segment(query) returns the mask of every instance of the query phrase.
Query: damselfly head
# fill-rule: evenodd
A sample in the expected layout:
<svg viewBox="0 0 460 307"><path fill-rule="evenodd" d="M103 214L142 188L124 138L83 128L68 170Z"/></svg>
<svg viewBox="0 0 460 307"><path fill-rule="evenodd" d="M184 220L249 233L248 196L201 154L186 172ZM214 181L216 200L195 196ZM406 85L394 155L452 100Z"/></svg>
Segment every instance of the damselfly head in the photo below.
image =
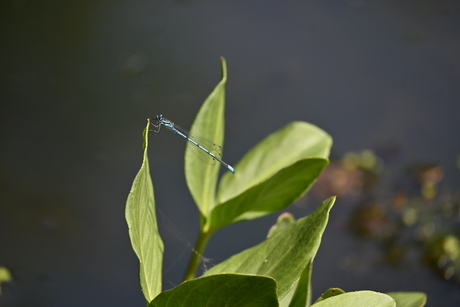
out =
<svg viewBox="0 0 460 307"><path fill-rule="evenodd" d="M163 119L163 118L162 114L158 114L156 117L157 122L158 121L162 121Z"/></svg>

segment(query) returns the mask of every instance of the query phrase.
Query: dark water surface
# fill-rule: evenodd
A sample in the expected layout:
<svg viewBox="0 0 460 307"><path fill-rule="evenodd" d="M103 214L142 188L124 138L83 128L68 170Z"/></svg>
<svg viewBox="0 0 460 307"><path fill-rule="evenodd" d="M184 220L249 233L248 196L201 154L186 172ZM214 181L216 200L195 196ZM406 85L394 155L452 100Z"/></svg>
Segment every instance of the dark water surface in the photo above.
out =
<svg viewBox="0 0 460 307"><path fill-rule="evenodd" d="M412 162L429 161L443 165L449 185L458 190L460 178L455 162L460 152L460 3L455 1L112 1L50 1L10 0L0 4L0 128L2 147L0 155L0 266L9 267L14 281L4 284L0 306L144 306L137 279L138 262L130 246L124 214L125 201L133 179L140 166L142 151L142 131L148 118L160 113L188 128L201 104L220 79L220 56L226 57L228 68L226 119L225 161L234 164L262 138L294 120L308 121L326 130L334 139L333 153L340 155L348 151L369 148L397 148L397 157L392 160L396 169ZM366 264L367 255L373 255L373 247L361 243L341 228L345 203L339 198L324 237L313 271L314 298L330 287L340 287L347 291L366 289L378 291L425 291L428 295L428 306L452 306L460 300L459 284L443 280L425 266L402 267ZM193 244L198 228L198 215L185 184L183 172L183 139L166 132L152 137L150 150L151 166L157 203L170 221L159 218L166 247L164 286L169 288L180 283L190 251L171 229L171 223ZM219 231L210 241L206 256L216 263L263 240L269 227L277 220L274 215L257 221L241 223ZM358 269L344 269L344 256L362 255ZM292 208L297 218L310 213L317 204L309 203L306 208Z"/></svg>

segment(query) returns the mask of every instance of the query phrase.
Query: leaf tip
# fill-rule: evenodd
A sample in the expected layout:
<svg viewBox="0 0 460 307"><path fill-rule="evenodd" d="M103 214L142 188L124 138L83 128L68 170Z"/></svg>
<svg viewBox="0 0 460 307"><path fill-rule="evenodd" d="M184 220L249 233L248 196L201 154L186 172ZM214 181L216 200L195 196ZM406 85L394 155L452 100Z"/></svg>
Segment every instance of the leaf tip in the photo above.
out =
<svg viewBox="0 0 460 307"><path fill-rule="evenodd" d="M222 72L222 79L223 81L227 79L227 70L226 61L224 57L222 55L220 58L221 62Z"/></svg>
<svg viewBox="0 0 460 307"><path fill-rule="evenodd" d="M150 131L151 119L149 118L147 118L147 125L143 132L143 138L144 140L143 144L143 148L146 150L148 146L148 134Z"/></svg>

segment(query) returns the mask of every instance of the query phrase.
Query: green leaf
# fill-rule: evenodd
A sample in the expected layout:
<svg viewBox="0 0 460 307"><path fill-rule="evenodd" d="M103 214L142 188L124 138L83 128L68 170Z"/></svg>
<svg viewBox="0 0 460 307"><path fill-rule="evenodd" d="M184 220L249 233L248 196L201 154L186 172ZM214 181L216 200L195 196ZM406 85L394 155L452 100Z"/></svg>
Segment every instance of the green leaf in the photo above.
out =
<svg viewBox="0 0 460 307"><path fill-rule="evenodd" d="M359 291L357 292L350 292L328 298L312 305L312 307L338 307L336 306L345 307L395 307L396 305L395 300L388 295L371 291Z"/></svg>
<svg viewBox="0 0 460 307"><path fill-rule="evenodd" d="M269 276L273 277L278 283L278 296L282 299L299 279L302 271L309 260L313 258L317 251L325 228L328 220L329 212L335 201L335 196L324 201L313 213L308 216L298 220L290 225L285 227L263 242L232 257L208 270L205 275L221 273L234 273L253 274Z"/></svg>
<svg viewBox="0 0 460 307"><path fill-rule="evenodd" d="M12 279L10 271L5 267L0 267L0 294L2 293L1 288L3 282L7 282L11 280Z"/></svg>
<svg viewBox="0 0 460 307"><path fill-rule="evenodd" d="M274 174L269 179L254 186L244 192L238 196L226 202L215 207L208 222L209 224L208 228L212 232L222 227L239 221L253 219L270 214L286 207L302 196L312 185L323 169L328 164L327 160L320 158L311 158L298 161Z"/></svg>
<svg viewBox="0 0 460 307"><path fill-rule="evenodd" d="M279 307L289 307L289 305L294 295L297 285L296 283L291 289L279 302Z"/></svg>
<svg viewBox="0 0 460 307"><path fill-rule="evenodd" d="M319 297L315 302L315 304L321 301L337 295L340 295L345 293L346 292L339 288L330 288Z"/></svg>
<svg viewBox="0 0 460 307"><path fill-rule="evenodd" d="M312 263L311 259L307 264L302 272L301 276L296 288L295 292L289 305L289 307L306 307L310 306L311 302L311 283Z"/></svg>
<svg viewBox="0 0 460 307"><path fill-rule="evenodd" d="M278 307L278 302L276 292L276 280L265 276L257 276L237 274L222 274L220 275L212 275L187 281L175 288L164 292L159 295L149 304L149 307L244 307Z"/></svg>
<svg viewBox="0 0 460 307"><path fill-rule="evenodd" d="M162 271L163 243L159 234L157 224L155 209L154 192L152 182L150 175L147 151L148 147L148 136L150 124L150 120L148 120L147 126L144 131L144 144L143 163L138 173L135 178L127 200L125 214L129 230L129 234L132 246L140 262L139 276L141 288L146 300L149 302L161 292L162 286L161 282L162 278Z"/></svg>
<svg viewBox="0 0 460 307"><path fill-rule="evenodd" d="M300 160L311 158L321 158L328 159L330 148L332 144L332 138L325 132L319 128L311 124L304 122L293 122L267 137L255 147L246 154L240 162L235 166L236 174L225 173L219 185L218 198L218 203L223 203L239 195L245 191L265 181L273 176L281 170L288 167Z"/></svg>
<svg viewBox="0 0 460 307"><path fill-rule="evenodd" d="M192 196L200 211L203 218L208 218L210 210L215 206L215 198L217 179L220 165L212 165L202 162L193 150L196 150L190 142L187 143L185 154L185 172L187 184ZM205 101L199 111L194 121L190 130L191 133L205 138L219 145L223 145L224 129L225 88L227 77L226 63L224 58L221 58L222 66L222 79Z"/></svg>
<svg viewBox="0 0 460 307"><path fill-rule="evenodd" d="M386 294L388 295L395 299L396 303L396 306L401 307L420 307L425 306L427 299L427 297L425 293L421 292L390 292Z"/></svg>

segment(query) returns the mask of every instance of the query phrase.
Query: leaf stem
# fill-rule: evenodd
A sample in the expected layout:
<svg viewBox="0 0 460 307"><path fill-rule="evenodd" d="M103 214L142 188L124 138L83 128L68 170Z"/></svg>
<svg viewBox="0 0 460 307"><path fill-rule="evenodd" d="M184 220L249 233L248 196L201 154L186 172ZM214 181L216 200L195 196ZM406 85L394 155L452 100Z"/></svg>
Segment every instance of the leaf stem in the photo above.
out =
<svg viewBox="0 0 460 307"><path fill-rule="evenodd" d="M210 237L212 233L208 231L206 232L202 230L201 230L196 243L185 274L183 280L186 281L194 278L199 265L201 260L202 260L202 254Z"/></svg>

